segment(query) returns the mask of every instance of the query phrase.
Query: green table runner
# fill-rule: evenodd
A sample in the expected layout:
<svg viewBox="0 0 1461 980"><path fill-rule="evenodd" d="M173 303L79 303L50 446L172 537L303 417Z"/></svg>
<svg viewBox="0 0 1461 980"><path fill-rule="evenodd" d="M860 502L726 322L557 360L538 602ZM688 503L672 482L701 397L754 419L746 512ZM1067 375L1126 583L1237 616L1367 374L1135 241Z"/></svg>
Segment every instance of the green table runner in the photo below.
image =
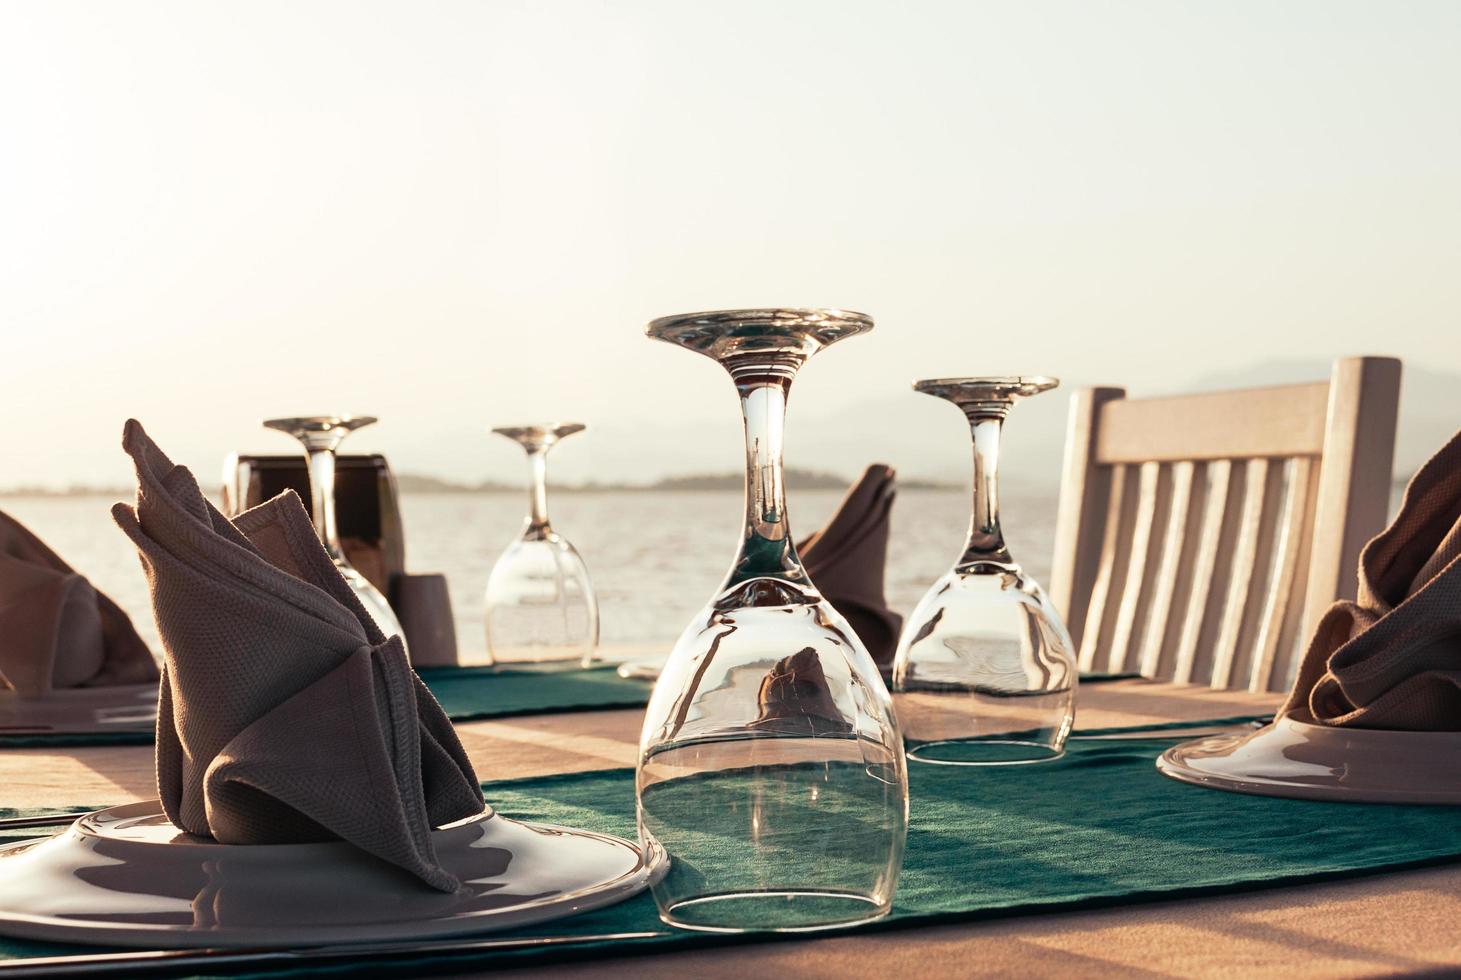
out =
<svg viewBox="0 0 1461 980"><path fill-rule="evenodd" d="M621 678L614 665L587 669L549 671L519 670L495 670L491 668L423 668L417 672L454 722L532 714L642 707L647 704L653 682Z"/></svg>
<svg viewBox="0 0 1461 980"><path fill-rule="evenodd" d="M1175 782L1157 774L1152 761L1172 740L1153 739L1073 742L1065 759L1044 765L970 770L920 765L911 767L912 810L905 865L891 917L860 928L875 930L1121 904L1291 884L1461 859L1461 808L1321 803L1229 794ZM671 931L660 923L647 893L625 903L511 935L586 936L645 931L664 933L652 938L430 958L403 958L387 964L404 973L523 964L782 938L766 934L727 937ZM633 773L627 769L483 784L488 799L507 816L633 836ZM51 955L83 949L0 940L0 958Z"/></svg>
<svg viewBox="0 0 1461 980"><path fill-rule="evenodd" d="M533 714L644 707L654 684L648 681L625 679L617 675L616 665L572 670L495 670L491 668L423 668L417 671L454 722ZM1081 683L1096 683L1140 676L1136 674L1102 674L1081 675Z"/></svg>
<svg viewBox="0 0 1461 980"><path fill-rule="evenodd" d="M653 683L620 678L612 666L563 670L498 670L491 668L422 668L418 673L454 722L535 714L644 707ZM152 730L89 734L0 733L0 748L106 745L150 745L153 741Z"/></svg>
<svg viewBox="0 0 1461 980"><path fill-rule="evenodd" d="M454 722L526 715L643 707L647 704L652 682L619 678L614 665L584 669L562 670L499 670L491 668L423 668L417 671ZM88 734L0 734L0 748L152 744L154 734L150 730ZM1093 683L1139 676L1132 674L1082 674L1081 683Z"/></svg>

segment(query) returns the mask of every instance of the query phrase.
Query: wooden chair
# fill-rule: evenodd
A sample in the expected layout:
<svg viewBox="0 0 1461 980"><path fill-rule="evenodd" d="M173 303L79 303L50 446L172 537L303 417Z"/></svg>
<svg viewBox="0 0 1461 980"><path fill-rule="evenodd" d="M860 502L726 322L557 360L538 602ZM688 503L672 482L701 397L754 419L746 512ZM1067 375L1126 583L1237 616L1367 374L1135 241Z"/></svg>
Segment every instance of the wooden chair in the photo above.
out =
<svg viewBox="0 0 1461 980"><path fill-rule="evenodd" d="M1087 388L1072 395L1050 594L1071 632L1083 671L1139 672L1144 676L1258 691L1287 690L1313 625L1335 598L1354 597L1358 553L1385 522L1390 494L1401 366L1394 358L1339 359L1328 382L1129 400L1121 388Z"/></svg>

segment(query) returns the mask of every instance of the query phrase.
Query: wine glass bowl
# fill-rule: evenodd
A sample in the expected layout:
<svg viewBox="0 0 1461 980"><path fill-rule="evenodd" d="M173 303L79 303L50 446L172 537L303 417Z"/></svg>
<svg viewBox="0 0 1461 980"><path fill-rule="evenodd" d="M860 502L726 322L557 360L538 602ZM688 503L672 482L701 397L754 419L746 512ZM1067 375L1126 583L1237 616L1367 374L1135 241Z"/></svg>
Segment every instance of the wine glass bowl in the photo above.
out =
<svg viewBox="0 0 1461 980"><path fill-rule="evenodd" d="M592 661L599 639L598 606L586 565L572 544L552 527L548 517L546 491L546 453L561 440L586 428L580 423L549 423L540 425L497 427L491 431L519 443L527 455L530 469L530 509L521 534L512 541L493 566L485 592L485 623L489 663L501 666L528 665L588 666Z"/></svg>
<svg viewBox="0 0 1461 980"><path fill-rule="evenodd" d="M336 521L335 482L336 453L341 442L353 431L378 422L373 416L325 414L321 415L271 419L263 422L264 426L290 435L303 444L308 465L312 518L323 545L341 575L386 637L400 636L405 644L404 631L384 595L348 562L341 545Z"/></svg>
<svg viewBox="0 0 1461 980"><path fill-rule="evenodd" d="M1073 722L1077 674L1072 643L1060 617L1040 587L1009 554L999 517L997 468L1002 425L1011 408L1018 400L1056 387L1056 380L1037 376L935 379L916 382L914 390L953 402L969 420L974 443L974 490L970 530L962 557L926 593L907 621L893 664L893 694L909 760L950 765L985 765L1041 762L1060 757Z"/></svg>
<svg viewBox="0 0 1461 980"><path fill-rule="evenodd" d="M685 629L667 660L647 707L636 774L638 822L644 847L669 857L669 872L651 887L662 919L675 926L704 931L813 930L864 922L888 913L901 866L907 823L907 779L902 744L889 695L869 654L843 618L818 593L798 558L787 521L781 450L786 397L792 378L812 352L872 327L870 317L839 310L749 310L694 314L653 321L648 335L708 355L729 371L740 395L746 432L746 522L737 554L721 589Z"/></svg>
<svg viewBox="0 0 1461 980"><path fill-rule="evenodd" d="M1047 761L1061 756L1071 722L1075 679L1073 665L1055 652L1068 649L1069 640L1044 593L1016 564L985 563L951 570L936 582L909 618L919 629L905 640L894 663L894 698L910 761L950 764L991 764Z"/></svg>

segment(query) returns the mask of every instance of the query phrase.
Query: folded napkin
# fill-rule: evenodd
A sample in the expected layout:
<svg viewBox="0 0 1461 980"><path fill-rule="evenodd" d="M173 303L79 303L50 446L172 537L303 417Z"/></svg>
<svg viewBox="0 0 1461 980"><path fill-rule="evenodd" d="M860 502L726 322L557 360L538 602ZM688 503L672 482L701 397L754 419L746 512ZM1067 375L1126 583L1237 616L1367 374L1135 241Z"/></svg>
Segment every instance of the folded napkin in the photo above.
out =
<svg viewBox="0 0 1461 980"><path fill-rule="evenodd" d="M799 544L797 550L813 583L825 598L844 616L880 667L891 667L903 618L889 608L885 596L884 580L891 509L895 494L894 471L884 464L872 464L849 491L826 526Z"/></svg>
<svg viewBox="0 0 1461 980"><path fill-rule="evenodd" d="M0 688L11 688L21 698L39 698L56 689L156 682L158 675L157 665L126 614L17 521L0 511Z"/></svg>
<svg viewBox="0 0 1461 980"><path fill-rule="evenodd" d="M835 701L820 661L814 649L806 648L779 660L762 680L758 693L759 714L752 726L760 730L782 734L816 735L846 734L850 727Z"/></svg>
<svg viewBox="0 0 1461 980"><path fill-rule="evenodd" d="M1461 559L1461 436L1460 432L1415 474L1405 492L1400 511L1391 525L1367 544L1360 555L1357 601L1339 601L1328 610L1317 627L1284 712L1305 708L1317 722L1330 725L1402 730L1461 731Z"/></svg>
<svg viewBox="0 0 1461 980"><path fill-rule="evenodd" d="M398 637L387 641L329 559L299 498L290 490L230 521L207 501L189 470L171 463L134 420L127 423L122 444L137 466L137 507L117 503L112 514L140 551L165 652L156 743L157 786L167 817L180 829L231 844L267 844L343 839L446 892L459 883L437 864L430 829L481 812L483 803L476 776L445 714L410 667Z"/></svg>

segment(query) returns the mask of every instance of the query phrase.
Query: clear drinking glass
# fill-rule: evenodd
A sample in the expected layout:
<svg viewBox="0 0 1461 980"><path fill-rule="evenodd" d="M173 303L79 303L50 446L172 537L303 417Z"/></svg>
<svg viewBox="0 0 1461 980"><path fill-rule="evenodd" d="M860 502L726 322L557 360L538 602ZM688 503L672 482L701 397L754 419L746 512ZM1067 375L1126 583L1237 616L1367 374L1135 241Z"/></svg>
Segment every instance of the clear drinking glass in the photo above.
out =
<svg viewBox="0 0 1461 980"><path fill-rule="evenodd" d="M896 653L893 671L894 700L910 760L953 765L981 765L1041 762L1060 757L1073 722L1077 672L1069 633L1039 585L1011 558L1002 534L998 500L999 445L1003 421L1016 400L1054 388L1058 381L1041 377L983 377L918 381L914 390L951 401L966 414L974 437L973 508L968 542L956 565L930 588L907 621Z"/></svg>
<svg viewBox="0 0 1461 980"><path fill-rule="evenodd" d="M547 514L546 457L549 450L565 437L584 430L584 424L554 423L542 425L494 428L493 432L518 442L526 452L530 468L530 510L522 532L499 557L490 575L484 600L489 663L501 665L538 663L590 665L599 641L599 618L595 594L584 562L571 543L552 528Z"/></svg>
<svg viewBox="0 0 1461 980"><path fill-rule="evenodd" d="M399 635L405 644L404 632L385 597L348 562L342 549L336 523L335 485L336 453L339 445L351 431L376 423L376 417L345 415L320 415L266 420L264 425L292 436L303 443L308 463L313 521L329 556L386 637Z"/></svg>
<svg viewBox="0 0 1461 980"><path fill-rule="evenodd" d="M637 772L638 826L645 848L662 850L670 860L669 872L652 888L662 919L671 925L707 931L812 930L863 922L888 913L901 866L907 826L907 777L903 748L888 692L871 657L843 618L818 593L797 556L787 518L782 465L783 422L789 385L806 358L833 342L871 329L870 317L840 310L750 310L676 316L651 322L648 335L709 356L729 371L740 396L746 434L746 522L740 546L725 583L679 638L655 686L644 722Z"/></svg>

